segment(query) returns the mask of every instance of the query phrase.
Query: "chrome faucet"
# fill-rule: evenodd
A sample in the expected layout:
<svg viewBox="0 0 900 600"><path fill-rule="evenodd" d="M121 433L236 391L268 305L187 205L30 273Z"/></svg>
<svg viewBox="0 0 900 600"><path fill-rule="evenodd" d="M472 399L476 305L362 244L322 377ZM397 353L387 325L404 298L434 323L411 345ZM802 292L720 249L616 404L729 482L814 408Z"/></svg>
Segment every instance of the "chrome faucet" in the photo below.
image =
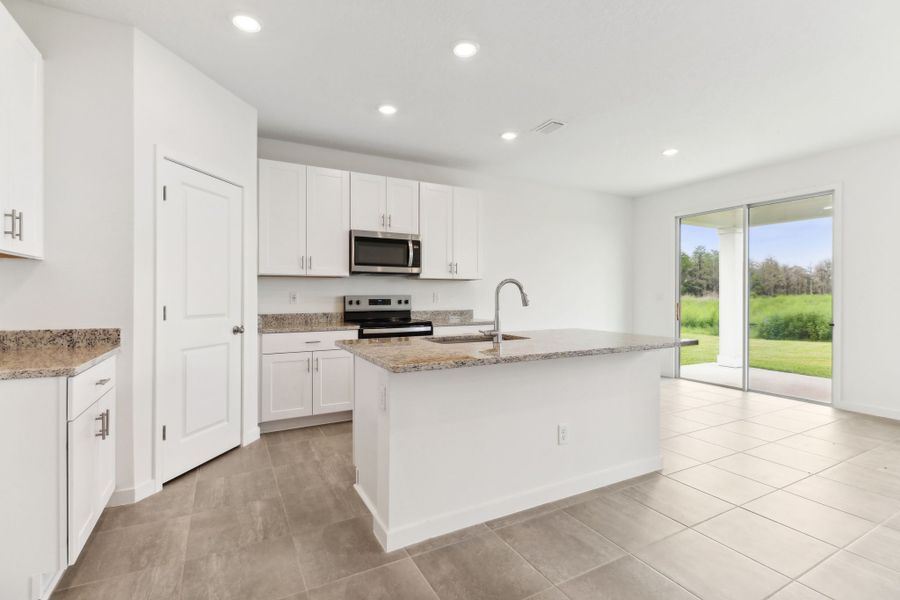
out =
<svg viewBox="0 0 900 600"><path fill-rule="evenodd" d="M529 300L522 283L516 279L508 278L501 281L497 286L495 292L495 316L492 331L482 332L487 335L491 335L495 337L494 341L498 344L502 342L502 335L500 319L500 310L499 299L501 289L507 284L512 284L518 287L521 298L522 306L526 307L529 306Z"/></svg>

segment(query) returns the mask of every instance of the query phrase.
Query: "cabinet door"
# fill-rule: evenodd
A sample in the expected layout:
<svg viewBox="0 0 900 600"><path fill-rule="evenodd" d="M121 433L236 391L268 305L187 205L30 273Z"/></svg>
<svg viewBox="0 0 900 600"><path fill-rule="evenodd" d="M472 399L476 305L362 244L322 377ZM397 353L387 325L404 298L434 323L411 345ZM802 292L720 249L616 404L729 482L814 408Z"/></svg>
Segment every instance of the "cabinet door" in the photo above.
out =
<svg viewBox="0 0 900 600"><path fill-rule="evenodd" d="M350 173L350 201L351 229L358 230L381 231L386 229L387 219L385 207L386 185L386 178L382 176L358 173Z"/></svg>
<svg viewBox="0 0 900 600"><path fill-rule="evenodd" d="M420 235L422 242L422 271L420 277L428 279L452 279L452 225L453 187L422 182L420 186Z"/></svg>
<svg viewBox="0 0 900 600"><path fill-rule="evenodd" d="M99 472L99 435L102 425L98 400L68 424L68 540L69 548L68 557L69 563L73 565L99 518L98 500Z"/></svg>
<svg viewBox="0 0 900 600"><path fill-rule="evenodd" d="M481 251L481 195L480 191L463 188L453 188L453 246L454 277L460 279L478 279L482 278Z"/></svg>
<svg viewBox="0 0 900 600"><path fill-rule="evenodd" d="M419 181L391 178L387 178L386 190L387 222L389 231L400 233L419 234Z"/></svg>
<svg viewBox="0 0 900 600"><path fill-rule="evenodd" d="M3 75L3 83L0 87L0 209L3 216L0 231L0 252L31 258L43 258L43 64L41 55L5 9L0 5L0 71ZM13 223L13 210L16 216Z"/></svg>
<svg viewBox="0 0 900 600"><path fill-rule="evenodd" d="M303 165L259 159L259 199L259 275L302 275L306 273L306 222L307 168Z"/></svg>
<svg viewBox="0 0 900 600"><path fill-rule="evenodd" d="M307 274L318 276L349 276L349 243L350 217L349 172L315 167L307 167Z"/></svg>
<svg viewBox="0 0 900 600"><path fill-rule="evenodd" d="M263 422L312 415L312 384L313 352L303 352L301 353L274 354L262 356L260 421Z"/></svg>
<svg viewBox="0 0 900 600"><path fill-rule="evenodd" d="M353 410L353 386L354 382L353 355L343 350L331 350L329 351L314 352L313 410L313 414L321 414L342 411Z"/></svg>
<svg viewBox="0 0 900 600"><path fill-rule="evenodd" d="M115 488L115 465L116 426L115 422L116 414L116 389L113 388L98 400L98 414L106 416L107 436L96 438L98 449L98 460L96 498L98 515L107 505Z"/></svg>

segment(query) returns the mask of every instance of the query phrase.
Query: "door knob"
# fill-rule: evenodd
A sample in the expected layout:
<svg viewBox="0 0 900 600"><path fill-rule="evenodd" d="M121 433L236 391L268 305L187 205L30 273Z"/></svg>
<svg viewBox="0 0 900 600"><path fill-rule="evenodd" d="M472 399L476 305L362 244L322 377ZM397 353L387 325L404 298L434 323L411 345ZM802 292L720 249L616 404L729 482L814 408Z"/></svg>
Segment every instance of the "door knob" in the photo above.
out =
<svg viewBox="0 0 900 600"><path fill-rule="evenodd" d="M244 326L240 325L233 326L232 333L235 335L243 334L245 331Z"/></svg>

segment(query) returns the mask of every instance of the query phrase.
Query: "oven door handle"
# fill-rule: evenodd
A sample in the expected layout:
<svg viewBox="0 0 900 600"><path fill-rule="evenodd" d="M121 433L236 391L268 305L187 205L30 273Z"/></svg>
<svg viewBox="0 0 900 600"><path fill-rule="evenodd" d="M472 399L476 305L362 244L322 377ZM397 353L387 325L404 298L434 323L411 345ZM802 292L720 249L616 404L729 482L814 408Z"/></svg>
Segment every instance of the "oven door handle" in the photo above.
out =
<svg viewBox="0 0 900 600"><path fill-rule="evenodd" d="M414 251L413 242L412 240L408 240L408 264L407 266L411 268L413 265L413 261Z"/></svg>
<svg viewBox="0 0 900 600"><path fill-rule="evenodd" d="M416 333L432 333L432 327L422 325L424 326L397 327L383 328L368 328L370 329L362 328L360 330L360 335L379 334L393 334Z"/></svg>

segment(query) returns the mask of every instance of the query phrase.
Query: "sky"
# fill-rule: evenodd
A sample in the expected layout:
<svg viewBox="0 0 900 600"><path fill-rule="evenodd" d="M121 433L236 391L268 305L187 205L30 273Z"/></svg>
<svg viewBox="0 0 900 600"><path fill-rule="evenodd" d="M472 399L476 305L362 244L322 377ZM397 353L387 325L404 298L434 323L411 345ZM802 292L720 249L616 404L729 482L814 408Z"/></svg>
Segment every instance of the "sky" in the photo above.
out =
<svg viewBox="0 0 900 600"><path fill-rule="evenodd" d="M820 261L832 258L832 218L826 218L750 227L749 252L751 261L760 261L770 257L785 265L808 267L814 265ZM710 250L719 250L718 235L715 229L682 224L681 237L681 245L684 252L691 253L695 247L703 245Z"/></svg>

